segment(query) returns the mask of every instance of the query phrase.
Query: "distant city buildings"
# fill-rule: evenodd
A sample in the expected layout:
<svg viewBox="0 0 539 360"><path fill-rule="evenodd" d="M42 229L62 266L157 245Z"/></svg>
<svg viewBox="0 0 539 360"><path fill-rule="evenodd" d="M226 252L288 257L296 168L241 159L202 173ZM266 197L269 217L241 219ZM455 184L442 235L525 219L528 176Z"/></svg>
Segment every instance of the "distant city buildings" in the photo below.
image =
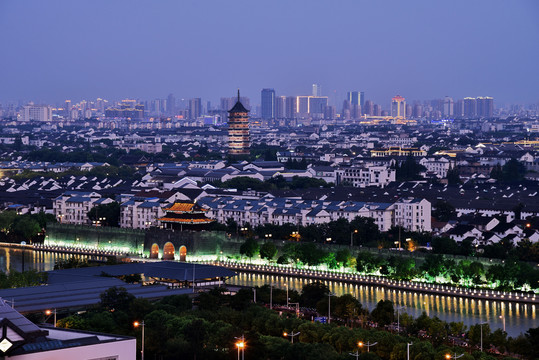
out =
<svg viewBox="0 0 539 360"><path fill-rule="evenodd" d="M48 105L36 105L32 103L28 103L30 104L23 106L21 114L21 121L26 122L34 121L43 122L52 121L52 107Z"/></svg>

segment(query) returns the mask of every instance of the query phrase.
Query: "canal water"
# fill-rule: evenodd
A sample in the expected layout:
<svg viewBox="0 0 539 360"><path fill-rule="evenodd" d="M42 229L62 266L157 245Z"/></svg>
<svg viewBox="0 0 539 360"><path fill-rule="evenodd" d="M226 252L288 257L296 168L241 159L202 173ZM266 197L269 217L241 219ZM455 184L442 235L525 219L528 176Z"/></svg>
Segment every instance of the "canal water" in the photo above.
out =
<svg viewBox="0 0 539 360"><path fill-rule="evenodd" d="M349 284L336 281L326 281L326 285L337 295L352 294L362 303L363 307L372 310L380 300L392 300L401 313L407 313L415 317L419 317L423 311L432 317L436 316L446 322L461 321L466 325L488 322L492 330L503 327L503 319L508 335L515 337L531 328L539 327L539 322L535 305L495 301L469 299L456 296L446 296L388 289L383 287ZM67 259L73 255L38 251L23 250L12 248L0 247L0 268L4 271L11 269L22 271L24 265L25 270L34 269L40 271L46 271L53 270L55 262L60 259ZM238 272L238 276L227 281L229 285L252 286L259 286L270 284L277 288L286 289L286 287L300 291L304 285L313 281L301 278Z"/></svg>

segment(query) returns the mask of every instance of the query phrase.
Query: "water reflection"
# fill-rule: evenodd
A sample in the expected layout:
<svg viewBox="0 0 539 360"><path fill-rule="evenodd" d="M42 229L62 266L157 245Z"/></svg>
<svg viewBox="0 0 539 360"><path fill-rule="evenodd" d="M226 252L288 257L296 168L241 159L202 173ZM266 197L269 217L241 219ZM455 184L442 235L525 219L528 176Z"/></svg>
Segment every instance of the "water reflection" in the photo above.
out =
<svg viewBox="0 0 539 360"><path fill-rule="evenodd" d="M70 254L56 253L40 251L25 250L10 248L0 247L0 269L3 271L15 270L20 272L24 270L29 270L34 269L38 271L49 271L54 269L54 265L56 261L61 259L64 260L74 256ZM84 255L77 255L83 260L88 260L88 256Z"/></svg>
<svg viewBox="0 0 539 360"><path fill-rule="evenodd" d="M400 311L418 318L424 310L429 316L435 316L447 322L456 322L461 321L467 325L471 325L487 321L491 329L504 328L500 316L504 316L506 321L506 330L509 336L516 336L532 327L539 327L539 322L536 315L535 305L464 298L460 297L403 291L381 287L346 283L326 280L324 282L330 290L338 295L351 294L357 298L365 308L372 310L381 299L394 301L395 307L405 307ZM313 281L309 279L249 273L239 273L236 277L227 281L228 284L246 286L260 286L273 283L275 287L286 289L285 284L291 289L300 291L304 285Z"/></svg>

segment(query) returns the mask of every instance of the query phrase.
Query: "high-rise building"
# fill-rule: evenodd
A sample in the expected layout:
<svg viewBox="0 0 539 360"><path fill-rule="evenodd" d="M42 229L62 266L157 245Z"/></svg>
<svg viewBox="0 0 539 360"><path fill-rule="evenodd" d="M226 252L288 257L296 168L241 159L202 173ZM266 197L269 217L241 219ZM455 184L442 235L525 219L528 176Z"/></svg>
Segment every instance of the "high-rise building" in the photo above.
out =
<svg viewBox="0 0 539 360"><path fill-rule="evenodd" d="M285 116L287 119L291 119L296 118L297 108L297 101L296 97L292 96L288 96L287 98L286 96L285 112Z"/></svg>
<svg viewBox="0 0 539 360"><path fill-rule="evenodd" d="M452 98L446 96L444 99L443 105L443 109L442 113L444 117L453 117L454 113L454 102Z"/></svg>
<svg viewBox="0 0 539 360"><path fill-rule="evenodd" d="M229 155L248 155L250 150L250 136L248 111L241 102L239 89L238 94L237 101L233 108L228 111L228 133Z"/></svg>
<svg viewBox="0 0 539 360"><path fill-rule="evenodd" d="M464 97L464 117L470 119L475 118L477 115L477 100L474 98L470 97L466 97L465 99Z"/></svg>
<svg viewBox="0 0 539 360"><path fill-rule="evenodd" d="M362 113L361 114L362 104L364 104L364 100L362 97L363 92L353 91L349 92L347 92L347 101L349 102L350 106L350 112L351 118L356 119L360 118Z"/></svg>
<svg viewBox="0 0 539 360"><path fill-rule="evenodd" d="M306 117L309 112L309 96L297 96L296 99L296 113L298 113L300 117Z"/></svg>
<svg viewBox="0 0 539 360"><path fill-rule="evenodd" d="M376 116L381 116L382 114L382 110L380 105L378 104L374 104L373 109L373 115Z"/></svg>
<svg viewBox="0 0 539 360"><path fill-rule="evenodd" d="M189 119L194 120L198 118L202 115L202 111L201 98L195 98L189 100Z"/></svg>
<svg viewBox="0 0 539 360"><path fill-rule="evenodd" d="M374 104L372 101L368 100L369 101L365 101L364 107L362 107L363 114L371 116L374 114Z"/></svg>
<svg viewBox="0 0 539 360"><path fill-rule="evenodd" d="M312 96L317 97L321 97L322 95L322 89L320 84L313 84L312 87Z"/></svg>
<svg viewBox="0 0 539 360"><path fill-rule="evenodd" d="M393 117L397 117L406 118L406 103L405 98L399 95L396 96L392 98L391 109L391 116Z"/></svg>
<svg viewBox="0 0 539 360"><path fill-rule="evenodd" d="M175 115L176 111L176 99L173 94L169 94L167 98L166 107L166 111L167 115L171 115L171 116Z"/></svg>
<svg viewBox="0 0 539 360"><path fill-rule="evenodd" d="M326 106L324 110L324 119L328 120L332 120L336 118L336 110L335 106Z"/></svg>
<svg viewBox="0 0 539 360"><path fill-rule="evenodd" d="M361 106L362 101L361 100L361 93L357 91L349 91L351 92L347 92L347 99L350 103L352 105L357 105Z"/></svg>
<svg viewBox="0 0 539 360"><path fill-rule="evenodd" d="M261 117L264 119L275 119L276 106L275 91L274 89L265 88L267 89L262 89L261 94Z"/></svg>
<svg viewBox="0 0 539 360"><path fill-rule="evenodd" d="M417 119L418 118L422 117L423 113L423 106L420 104L415 104L413 107L413 109L412 116Z"/></svg>
<svg viewBox="0 0 539 360"><path fill-rule="evenodd" d="M491 97L477 97L477 115L480 117L490 118L493 117L494 107L493 102L493 98Z"/></svg>
<svg viewBox="0 0 539 360"><path fill-rule="evenodd" d="M21 114L21 119L23 122L34 121L52 121L52 107L48 105L36 105L32 103L28 103L30 104L23 106Z"/></svg>
<svg viewBox="0 0 539 360"><path fill-rule="evenodd" d="M454 116L458 118L462 118L464 115L464 101L461 99L460 99L455 103L454 110Z"/></svg>
<svg viewBox="0 0 539 360"><path fill-rule="evenodd" d="M317 115L323 115L325 107L328 105L328 98L326 97L316 97L312 96L314 97L309 97L308 102L309 100L308 107L308 113L312 115L316 114Z"/></svg>
<svg viewBox="0 0 539 360"><path fill-rule="evenodd" d="M286 117L286 97L284 96L277 96L275 99L275 117L279 119L282 119Z"/></svg>

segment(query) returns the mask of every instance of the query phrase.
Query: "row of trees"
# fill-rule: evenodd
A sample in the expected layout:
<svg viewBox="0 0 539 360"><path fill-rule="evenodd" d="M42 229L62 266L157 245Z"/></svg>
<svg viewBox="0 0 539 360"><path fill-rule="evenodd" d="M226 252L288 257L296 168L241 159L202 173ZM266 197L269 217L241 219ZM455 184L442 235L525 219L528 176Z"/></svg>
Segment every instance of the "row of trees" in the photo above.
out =
<svg viewBox="0 0 539 360"><path fill-rule="evenodd" d="M56 222L54 215L42 212L35 214L28 214L18 215L16 211L12 210L8 210L6 211L0 212L0 237L1 241L10 242L32 241L43 235L43 230L46 229L46 224L49 222Z"/></svg>
<svg viewBox="0 0 539 360"><path fill-rule="evenodd" d="M383 248L395 248L395 241L401 239L401 243L410 250L417 250L421 251L421 247L431 247L433 253L439 254L469 256L503 259L515 258L521 261L539 261L539 243L532 243L527 239L523 239L515 245L510 239L503 239L499 243L486 245L479 248L475 247L471 240L466 239L459 243L448 237L439 237L427 232L411 232L399 226L393 227L385 232L380 232L373 219L359 216L351 221L343 218L328 223L304 226L297 225L290 223L281 225L267 224L254 227L247 223L241 226L247 231L240 231L240 225L230 218L226 224L214 224L212 229L226 231L233 236L252 237L263 239L270 237L277 240L299 240L324 244L329 243L344 245L348 245L352 242L356 246L360 246L383 249ZM438 215L450 217L454 209L449 204L447 208L443 203L441 206L437 207ZM529 219L532 228L539 228L539 219ZM412 239L411 243L404 241L404 239Z"/></svg>
<svg viewBox="0 0 539 360"><path fill-rule="evenodd" d="M381 326L394 322L396 315L391 301L380 301L372 312L366 311L356 299L348 295L332 298L332 325L326 325L297 317L293 314L276 312L252 303L253 294L251 289L241 289L233 296L220 287L198 295L193 309L191 299L184 295L167 297L155 303L135 298L122 288L112 288L101 295L101 304L97 309L78 315L72 315L59 320L58 326L77 329L122 334L140 337L139 330L132 327L134 321L145 320L145 354L147 358L176 359L179 353L187 359L229 359L236 356L235 338L245 336L245 357L252 359L307 359L342 360L350 358L349 353L359 350L361 360L406 359L407 343L414 343L410 348L410 359L443 359L446 353L464 353L463 360L493 360L497 357L473 350L470 354L452 344L452 336L462 339L465 332L472 345L478 344L477 325L468 329L461 323L446 323L436 318L430 318L424 314L416 319L404 314L400 316L402 330L398 335L372 328L375 322ZM532 329L515 339L509 338L501 331L491 332L487 326L483 326L483 346L488 349L491 345L500 350L519 354L528 359L535 359L539 354L538 329ZM300 300L301 305L311 305L315 300L322 310L329 291L323 284L315 283L304 286L302 294L296 293L289 295ZM364 348L358 348L358 341L377 343L368 354ZM293 344L283 336L284 332L300 332ZM258 300L267 295L267 288L257 288ZM274 304L282 300L282 293L274 289Z"/></svg>
<svg viewBox="0 0 539 360"><path fill-rule="evenodd" d="M506 261L502 264L497 264L486 267L480 261L450 259L442 255L428 254L421 263L419 259L408 256L391 256L387 257L366 251L360 251L355 259L349 250L344 248L334 252L328 251L313 243L304 243L288 242L279 251L273 241L266 241L261 245L253 238L248 238L240 247L240 254L251 259L257 256L270 262L275 261L280 264L305 264L311 266L324 265L331 269L336 269L340 267L351 267L363 274L384 276L390 279L401 280L423 279L431 283L446 283L461 286L472 287L481 287L486 286L507 291L519 289L525 291L536 289L539 279L539 270L527 263L511 259Z"/></svg>

